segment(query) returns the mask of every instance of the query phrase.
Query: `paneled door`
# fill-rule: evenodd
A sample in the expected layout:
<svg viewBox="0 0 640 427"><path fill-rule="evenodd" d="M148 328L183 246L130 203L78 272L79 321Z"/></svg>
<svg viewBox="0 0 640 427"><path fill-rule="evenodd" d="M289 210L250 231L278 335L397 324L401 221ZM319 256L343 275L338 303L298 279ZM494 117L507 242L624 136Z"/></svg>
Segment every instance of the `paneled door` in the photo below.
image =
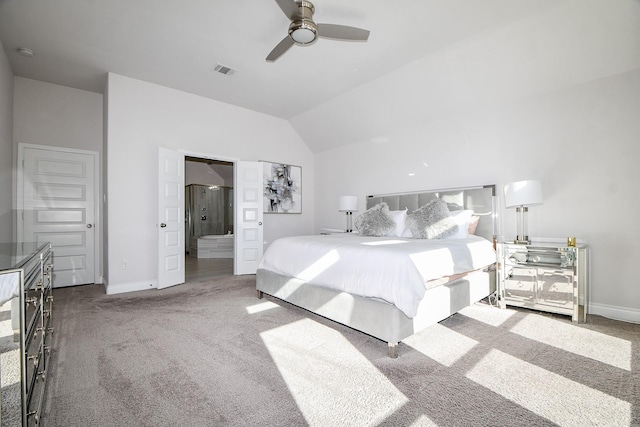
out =
<svg viewBox="0 0 640 427"><path fill-rule="evenodd" d="M19 241L43 243L49 241L52 245L54 268L54 287L95 283L95 256L97 189L98 152L25 144L19 144L18 202L18 225L17 236Z"/></svg>
<svg viewBox="0 0 640 427"><path fill-rule="evenodd" d="M262 189L263 185L262 176L262 163L258 162L238 161L235 165L235 177L234 181L235 193L235 246L234 275L256 274L258 265L263 253L263 214Z"/></svg>
<svg viewBox="0 0 640 427"><path fill-rule="evenodd" d="M158 290L185 282L185 225L184 221L185 215L185 201L184 154L160 147L159 152L158 187L159 191L158 204Z"/></svg>

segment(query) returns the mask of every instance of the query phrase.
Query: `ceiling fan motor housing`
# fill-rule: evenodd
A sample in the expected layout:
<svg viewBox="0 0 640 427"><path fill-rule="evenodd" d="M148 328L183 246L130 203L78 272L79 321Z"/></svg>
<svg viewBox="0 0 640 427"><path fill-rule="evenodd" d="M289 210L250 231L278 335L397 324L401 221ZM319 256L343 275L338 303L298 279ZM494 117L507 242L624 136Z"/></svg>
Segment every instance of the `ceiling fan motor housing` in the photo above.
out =
<svg viewBox="0 0 640 427"><path fill-rule="evenodd" d="M309 45L314 43L317 39L317 27L312 18L315 11L314 5L308 1L303 0L301 1L296 1L300 11L300 19L293 20L289 27L288 34L295 43L299 45Z"/></svg>

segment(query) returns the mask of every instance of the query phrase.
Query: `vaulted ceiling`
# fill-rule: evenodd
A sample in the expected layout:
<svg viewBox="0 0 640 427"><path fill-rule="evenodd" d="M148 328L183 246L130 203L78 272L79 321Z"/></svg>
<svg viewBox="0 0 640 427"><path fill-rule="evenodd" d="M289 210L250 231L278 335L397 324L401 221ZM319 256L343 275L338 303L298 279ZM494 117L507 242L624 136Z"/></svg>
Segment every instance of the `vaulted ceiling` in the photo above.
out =
<svg viewBox="0 0 640 427"><path fill-rule="evenodd" d="M555 4L557 0L409 0L401 2L382 0L319 0L315 2L315 22L347 25L371 30L368 42L345 42L323 39L310 46L294 46L274 63L266 62L266 55L286 36L289 21L274 0L109 0L0 0L0 37L15 75L32 79L100 93L104 91L107 71L214 99L286 119L290 119L361 85L465 39L503 27ZM231 68L233 72L226 75L213 71L218 64ZM30 48L35 54L30 58L19 55L18 48Z"/></svg>

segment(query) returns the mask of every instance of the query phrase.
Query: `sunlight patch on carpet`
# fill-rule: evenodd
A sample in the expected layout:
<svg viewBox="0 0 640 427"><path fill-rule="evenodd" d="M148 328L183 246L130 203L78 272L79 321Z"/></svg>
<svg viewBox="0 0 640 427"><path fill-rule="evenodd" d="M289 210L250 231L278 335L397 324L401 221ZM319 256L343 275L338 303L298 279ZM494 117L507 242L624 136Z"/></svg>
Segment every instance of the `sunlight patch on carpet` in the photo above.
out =
<svg viewBox="0 0 640 427"><path fill-rule="evenodd" d="M439 363L448 367L452 366L455 362L466 355L478 342L439 324L435 324L426 329L403 340L403 343L409 346Z"/></svg>
<svg viewBox="0 0 640 427"><path fill-rule="evenodd" d="M309 425L377 425L404 405L409 400L343 336L336 330L322 325L310 319L304 319L261 333L261 337L275 363L291 394Z"/></svg>
<svg viewBox="0 0 640 427"><path fill-rule="evenodd" d="M426 416L425 415L421 415L417 420L410 425L410 427L438 427L438 425Z"/></svg>
<svg viewBox="0 0 640 427"><path fill-rule="evenodd" d="M549 317L532 314L528 314L509 330L526 338L585 357L622 369L631 371L632 347L629 341L583 328L578 325L568 323Z"/></svg>
<svg viewBox="0 0 640 427"><path fill-rule="evenodd" d="M21 382L20 373L20 350L18 347L17 349L6 351L0 355L0 366L4 366L0 375L0 379L2 387L7 387Z"/></svg>
<svg viewBox="0 0 640 427"><path fill-rule="evenodd" d="M517 311L510 309L496 309L496 307L484 305L485 304L474 304L459 311L459 313L465 316L494 327L499 327L516 313Z"/></svg>
<svg viewBox="0 0 640 427"><path fill-rule="evenodd" d="M264 302L248 306L246 308L248 314L254 314L272 309L277 308L281 308L280 306L272 302L268 301Z"/></svg>
<svg viewBox="0 0 640 427"><path fill-rule="evenodd" d="M631 404L624 401L561 376L497 350L493 349L466 374L468 378L536 414L562 426L611 425L631 425Z"/></svg>

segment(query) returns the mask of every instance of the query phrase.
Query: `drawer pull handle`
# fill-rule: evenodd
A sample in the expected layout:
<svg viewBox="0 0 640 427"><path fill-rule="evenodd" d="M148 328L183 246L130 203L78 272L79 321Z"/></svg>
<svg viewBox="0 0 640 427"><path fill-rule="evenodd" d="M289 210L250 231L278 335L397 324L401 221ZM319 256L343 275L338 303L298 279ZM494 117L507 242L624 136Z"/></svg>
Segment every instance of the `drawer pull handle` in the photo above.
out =
<svg viewBox="0 0 640 427"><path fill-rule="evenodd" d="M39 360L38 356L32 355L33 356L29 356L28 359L29 360L33 361L33 365L36 366L38 365Z"/></svg>

